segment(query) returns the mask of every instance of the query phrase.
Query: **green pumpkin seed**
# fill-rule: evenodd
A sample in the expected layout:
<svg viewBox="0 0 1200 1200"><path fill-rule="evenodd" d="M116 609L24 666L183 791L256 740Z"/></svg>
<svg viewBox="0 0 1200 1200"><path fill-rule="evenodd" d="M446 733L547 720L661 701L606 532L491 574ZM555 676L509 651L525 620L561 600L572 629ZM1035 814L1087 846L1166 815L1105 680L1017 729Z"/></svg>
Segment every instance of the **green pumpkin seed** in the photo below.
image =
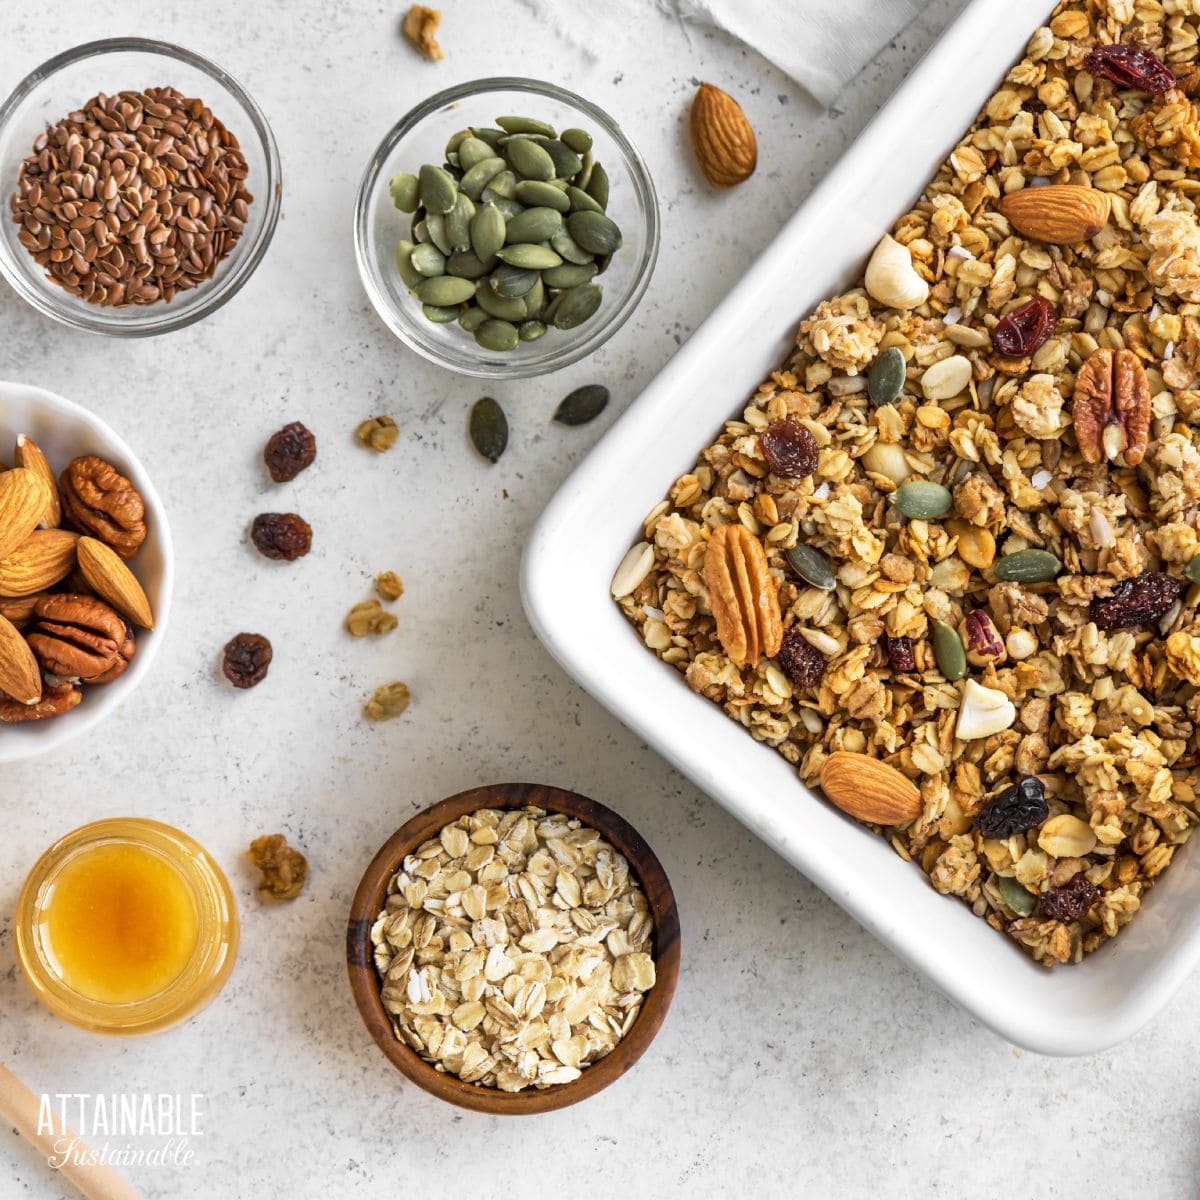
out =
<svg viewBox="0 0 1200 1200"><path fill-rule="evenodd" d="M488 269L473 251L465 250L453 252L446 261L446 274L453 276L477 281L488 273Z"/></svg>
<svg viewBox="0 0 1200 1200"><path fill-rule="evenodd" d="M1185 568L1184 573L1187 578L1194 583L1200 583L1200 554L1190 560Z"/></svg>
<svg viewBox="0 0 1200 1200"><path fill-rule="evenodd" d="M585 187L585 191L597 201L603 209L607 209L609 201L609 181L606 171L600 163L596 162L592 170L590 177Z"/></svg>
<svg viewBox="0 0 1200 1200"><path fill-rule="evenodd" d="M493 463L497 462L505 450L508 439L508 424L504 413L499 404L491 397L483 397L474 404L470 412L469 421L469 433L472 443L479 454Z"/></svg>
<svg viewBox="0 0 1200 1200"><path fill-rule="evenodd" d="M902 353L898 347L889 347L876 356L870 368L868 376L868 394L873 404L877 406L892 404L902 392L906 377L906 364Z"/></svg>
<svg viewBox="0 0 1200 1200"><path fill-rule="evenodd" d="M571 236L580 247L597 255L613 253L622 245L622 237L619 227L606 215L589 211L580 211L571 214L567 219L567 227Z"/></svg>
<svg viewBox="0 0 1200 1200"><path fill-rule="evenodd" d="M453 210L445 216L447 235L453 251L465 251L471 248L469 229L471 220L477 210L471 199L464 194L460 194L457 198Z"/></svg>
<svg viewBox="0 0 1200 1200"><path fill-rule="evenodd" d="M456 153L464 141L473 136L473 131L469 128L464 128L454 133L446 143L445 153L448 157L451 153Z"/></svg>
<svg viewBox="0 0 1200 1200"><path fill-rule="evenodd" d="M499 296L490 286L485 284L477 289L475 299L478 306L486 312L489 317L510 321L520 321L529 316L524 297L510 298Z"/></svg>
<svg viewBox="0 0 1200 1200"><path fill-rule="evenodd" d="M525 296L540 279L539 272L504 264L493 271L489 278L489 286L500 296L512 298Z"/></svg>
<svg viewBox="0 0 1200 1200"><path fill-rule="evenodd" d="M556 176L566 179L573 178L580 170L582 166L581 156L559 139L548 139L539 143L549 156L554 164Z"/></svg>
<svg viewBox="0 0 1200 1200"><path fill-rule="evenodd" d="M1038 901L1038 896L1024 888L1015 878L1004 876L998 876L998 888L1004 901L1012 911L1021 917L1028 917L1035 911Z"/></svg>
<svg viewBox="0 0 1200 1200"><path fill-rule="evenodd" d="M465 172L478 163L494 156L494 150L488 143L475 136L469 136L458 145L457 150L459 164Z"/></svg>
<svg viewBox="0 0 1200 1200"><path fill-rule="evenodd" d="M462 310L458 320L460 327L469 332L474 333L483 322L489 319L489 315L483 308L473 304Z"/></svg>
<svg viewBox="0 0 1200 1200"><path fill-rule="evenodd" d="M412 242L403 239L397 243L396 254L397 268L404 285L410 289L414 288L425 276L412 265L412 254L415 248Z"/></svg>
<svg viewBox="0 0 1200 1200"><path fill-rule="evenodd" d="M597 268L594 262L580 265L568 262L560 266L545 270L542 275L542 279L545 285L554 288L569 288L588 283L597 273Z"/></svg>
<svg viewBox="0 0 1200 1200"><path fill-rule="evenodd" d="M562 302L564 296L568 295L568 290L563 290L556 295L545 308L541 315L541 320L549 326L553 324L559 308Z"/></svg>
<svg viewBox="0 0 1200 1200"><path fill-rule="evenodd" d="M561 213L569 212L571 205L566 192L552 183L532 180L523 180L515 185L515 198L523 204L532 207L549 207Z"/></svg>
<svg viewBox="0 0 1200 1200"><path fill-rule="evenodd" d="M579 128L570 128L563 131L560 137L563 142L578 154L583 155L591 149L593 140L590 134Z"/></svg>
<svg viewBox="0 0 1200 1200"><path fill-rule="evenodd" d="M389 182L389 192L393 203L396 208L406 213L411 213L416 210L419 200L419 182L416 176L407 172L400 172L391 178Z"/></svg>
<svg viewBox="0 0 1200 1200"><path fill-rule="evenodd" d="M516 197L516 190L519 180L513 171L506 169L496 174L489 183L485 191L485 198L492 199L502 198L507 201L514 201ZM493 195L486 195L487 191Z"/></svg>
<svg viewBox="0 0 1200 1200"><path fill-rule="evenodd" d="M613 255L606 255L598 256L596 260L599 275L603 273L607 270L611 263Z"/></svg>
<svg viewBox="0 0 1200 1200"><path fill-rule="evenodd" d="M836 579L833 568L824 554L814 548L799 542L797 545L785 551L785 556L789 564L798 576L810 585L824 591L830 591L835 587Z"/></svg>
<svg viewBox="0 0 1200 1200"><path fill-rule="evenodd" d="M556 232L550 239L551 247L567 262L582 266L593 262L594 256L578 244L567 229L563 228Z"/></svg>
<svg viewBox="0 0 1200 1200"><path fill-rule="evenodd" d="M530 291L522 298L525 305L525 318L539 318L545 303L545 288L540 274Z"/></svg>
<svg viewBox="0 0 1200 1200"><path fill-rule="evenodd" d="M430 214L437 213L445 214L453 209L458 193L458 187L453 177L446 170L429 164L420 167L419 182L420 203Z"/></svg>
<svg viewBox="0 0 1200 1200"><path fill-rule="evenodd" d="M519 327L518 332L520 340L524 342L529 342L534 341L542 337L546 332L547 327L540 321L536 320L526 320Z"/></svg>
<svg viewBox="0 0 1200 1200"><path fill-rule="evenodd" d="M430 238L428 230L428 222L426 218L422 218L413 222L412 229L413 240L419 243L429 242Z"/></svg>
<svg viewBox="0 0 1200 1200"><path fill-rule="evenodd" d="M594 384L580 387L568 394L558 406L553 416L553 421L569 426L579 426L590 422L604 410L610 398L609 390L604 385Z"/></svg>
<svg viewBox="0 0 1200 1200"><path fill-rule="evenodd" d="M933 635L934 654L939 669L945 678L952 682L960 680L966 675L967 665L965 652L962 641L957 632L951 625L941 621L935 621Z"/></svg>
<svg viewBox="0 0 1200 1200"><path fill-rule="evenodd" d="M466 132L468 132L491 146L494 150L507 135L503 129L491 127L476 127Z"/></svg>
<svg viewBox="0 0 1200 1200"><path fill-rule="evenodd" d="M517 201L508 199L487 189L483 194L483 200L494 204L506 221L513 219L524 211L524 207Z"/></svg>
<svg viewBox="0 0 1200 1200"><path fill-rule="evenodd" d="M448 255L453 251L449 240L445 215L438 213L430 213L425 222L429 239L442 253Z"/></svg>
<svg viewBox="0 0 1200 1200"><path fill-rule="evenodd" d="M505 244L506 224L505 219L495 204L488 201L478 208L470 226L471 248L482 263L489 264L494 261L497 251Z"/></svg>
<svg viewBox="0 0 1200 1200"><path fill-rule="evenodd" d="M602 290L597 286L590 283L566 290L559 295L553 318L554 327L561 330L575 328L593 315L599 307L602 299Z"/></svg>
<svg viewBox="0 0 1200 1200"><path fill-rule="evenodd" d="M438 248L431 244L423 244L414 248L411 255L411 262L414 269L423 277L436 277L444 274L446 267L446 258Z"/></svg>
<svg viewBox="0 0 1200 1200"><path fill-rule="evenodd" d="M903 484L891 493L890 500L899 512L910 519L933 520L943 517L950 511L953 501L950 491L942 485L927 481L914 481Z"/></svg>
<svg viewBox="0 0 1200 1200"><path fill-rule="evenodd" d="M507 246L498 252L498 258L511 265L528 269L539 270L557 266L562 263L562 258L553 250L546 246L529 243L522 243Z"/></svg>
<svg viewBox="0 0 1200 1200"><path fill-rule="evenodd" d="M511 115L496 118L497 125L508 134L520 134L539 135L549 138L554 138L556 134L555 128L545 122L533 118Z"/></svg>
<svg viewBox="0 0 1200 1200"><path fill-rule="evenodd" d="M555 177L554 163L548 152L540 145L527 137L518 137L510 140L503 149L509 164L516 173L526 179L548 181Z"/></svg>
<svg viewBox="0 0 1200 1200"><path fill-rule="evenodd" d="M563 219L561 212L549 207L533 207L526 210L506 223L506 242L510 244L525 243L535 243L547 241L562 227Z"/></svg>
<svg viewBox="0 0 1200 1200"><path fill-rule="evenodd" d="M476 283L471 280L444 275L439 277L427 279L415 287L416 294L423 304L445 307L461 304L472 298L476 293Z"/></svg>
<svg viewBox="0 0 1200 1200"><path fill-rule="evenodd" d="M1000 580L1027 583L1038 583L1051 581L1056 578L1063 568L1060 560L1051 552L1035 548L1028 548L1002 556L994 565L994 573Z"/></svg>
<svg viewBox="0 0 1200 1200"><path fill-rule="evenodd" d="M478 200L483 191L506 166L505 160L497 156L492 156L473 165L463 176L459 184L460 190L474 200Z"/></svg>
<svg viewBox="0 0 1200 1200"><path fill-rule="evenodd" d="M442 324L453 322L459 317L459 308L424 304L422 308L423 315L432 322Z"/></svg>
<svg viewBox="0 0 1200 1200"><path fill-rule="evenodd" d="M518 328L506 320L490 319L481 323L475 332L475 340L483 348L497 352L508 352L515 348L519 340Z"/></svg>
<svg viewBox="0 0 1200 1200"><path fill-rule="evenodd" d="M591 178L595 165L594 157L590 150L583 154L581 169L573 181L574 185L582 189L586 189Z"/></svg>
<svg viewBox="0 0 1200 1200"><path fill-rule="evenodd" d="M603 209L596 200L580 188L573 185L569 185L567 191L571 211L591 211L603 214Z"/></svg>

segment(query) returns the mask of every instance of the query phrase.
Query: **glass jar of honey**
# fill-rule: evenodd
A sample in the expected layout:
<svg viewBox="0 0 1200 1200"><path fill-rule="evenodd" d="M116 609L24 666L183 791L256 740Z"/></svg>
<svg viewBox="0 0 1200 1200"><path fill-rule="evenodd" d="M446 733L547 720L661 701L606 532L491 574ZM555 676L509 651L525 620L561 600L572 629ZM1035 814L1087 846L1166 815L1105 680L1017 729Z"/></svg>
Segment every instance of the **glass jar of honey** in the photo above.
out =
<svg viewBox="0 0 1200 1200"><path fill-rule="evenodd" d="M34 866L19 895L14 930L18 959L28 983L47 1008L70 1022L96 1032L132 1035L161 1029L194 1014L220 991L232 970L238 943L238 923L231 889L219 866L195 840L170 826L146 819L120 818L96 822L75 830L50 847Z"/></svg>

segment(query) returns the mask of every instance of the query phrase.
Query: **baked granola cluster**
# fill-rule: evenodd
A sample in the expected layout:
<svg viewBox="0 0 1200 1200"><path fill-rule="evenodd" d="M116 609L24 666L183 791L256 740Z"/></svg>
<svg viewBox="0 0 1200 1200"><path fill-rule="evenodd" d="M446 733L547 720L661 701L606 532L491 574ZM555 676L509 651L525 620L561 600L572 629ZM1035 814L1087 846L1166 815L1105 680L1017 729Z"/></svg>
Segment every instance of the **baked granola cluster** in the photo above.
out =
<svg viewBox="0 0 1200 1200"><path fill-rule="evenodd" d="M891 230L920 279L899 279L915 297L891 307L865 286L825 301L800 325L795 351L645 519L646 548L630 551L614 594L648 646L815 786L829 754L843 750L887 760L920 788L921 813L906 825L879 828L901 856L919 864L939 892L957 896L1045 964L1076 962L1126 925L1196 824L1200 703L1200 563L1200 220L1199 12L1192 0L1093 0L1059 5L919 199ZM713 530L736 522L763 546L784 633L749 656L719 638L705 563ZM1077 241L1051 239L1063 214L1049 211L1043 234L1003 198L1049 184L1097 189L1102 227ZM815 470L799 478L770 469L763 433L801 425L818 448ZM943 485L949 508L939 516L907 516L896 490L911 481ZM1005 728L961 738L965 699L984 695ZM872 367L892 347L903 356L900 394L880 404ZM739 559L719 618L737 624ZM911 493L908 511L937 510L937 488ZM800 546L816 551L836 576L823 586ZM956 631L969 658L963 673L948 667ZM1039 297L1053 308L1038 338L1037 325Z"/></svg>

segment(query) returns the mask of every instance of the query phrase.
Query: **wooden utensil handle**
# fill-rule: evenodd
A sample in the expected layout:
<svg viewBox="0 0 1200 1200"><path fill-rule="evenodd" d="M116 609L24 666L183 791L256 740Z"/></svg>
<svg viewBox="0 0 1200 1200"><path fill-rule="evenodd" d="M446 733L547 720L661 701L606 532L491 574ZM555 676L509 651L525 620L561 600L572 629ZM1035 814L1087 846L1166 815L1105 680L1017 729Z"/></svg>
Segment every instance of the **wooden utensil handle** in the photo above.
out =
<svg viewBox="0 0 1200 1200"><path fill-rule="evenodd" d="M0 1117L7 1121L49 1161L61 1152L60 1140L76 1136L55 1120L53 1133L39 1132L39 1098L4 1066L0 1063ZM141 1194L112 1168L106 1165L92 1165L77 1162L73 1155L57 1170L88 1200L143 1200ZM80 1139L75 1146L79 1157L88 1158L86 1148Z"/></svg>

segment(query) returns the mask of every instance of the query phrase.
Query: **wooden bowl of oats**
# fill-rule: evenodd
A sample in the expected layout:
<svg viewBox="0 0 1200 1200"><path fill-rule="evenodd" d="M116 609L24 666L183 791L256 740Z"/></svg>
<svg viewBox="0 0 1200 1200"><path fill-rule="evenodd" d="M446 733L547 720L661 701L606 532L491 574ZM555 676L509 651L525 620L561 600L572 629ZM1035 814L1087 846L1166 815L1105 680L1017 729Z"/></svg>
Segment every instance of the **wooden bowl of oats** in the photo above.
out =
<svg viewBox="0 0 1200 1200"><path fill-rule="evenodd" d="M384 845L367 869L353 900L347 935L348 968L355 1001L370 1034L391 1063L421 1088L459 1107L500 1115L525 1115L563 1108L595 1094L625 1073L643 1054L663 1023L676 987L682 948L675 897L661 864L637 831L610 809L577 793L534 784L501 784L472 789L442 801L409 820Z"/></svg>

